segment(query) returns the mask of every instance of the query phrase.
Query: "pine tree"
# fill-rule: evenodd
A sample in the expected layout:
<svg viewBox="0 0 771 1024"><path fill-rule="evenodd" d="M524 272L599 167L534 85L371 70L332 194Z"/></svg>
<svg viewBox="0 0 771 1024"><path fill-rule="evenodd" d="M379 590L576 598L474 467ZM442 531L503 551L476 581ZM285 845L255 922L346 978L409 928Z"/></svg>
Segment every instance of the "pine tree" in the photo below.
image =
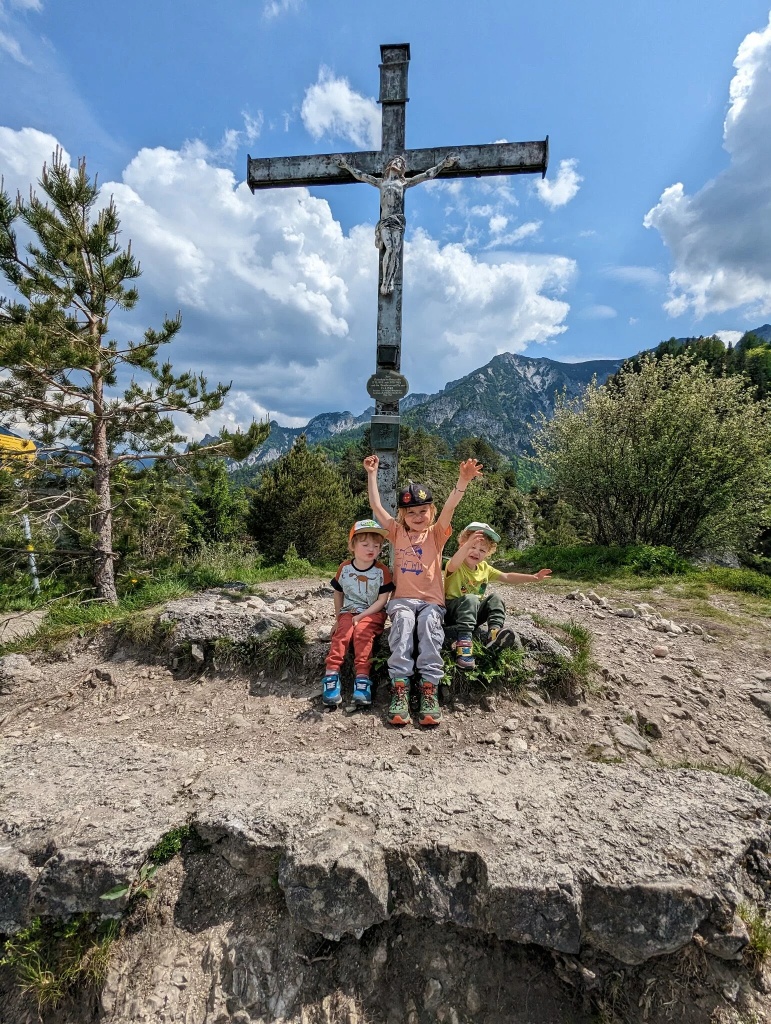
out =
<svg viewBox="0 0 771 1024"><path fill-rule="evenodd" d="M266 468L261 478L259 488L252 494L247 522L248 531L257 543L259 550L275 561L282 559L290 544L294 545L299 556L318 562L335 560L344 555L348 531L355 515L354 504L349 488L338 472L322 452L308 447L304 435L299 435L291 450Z"/></svg>
<svg viewBox="0 0 771 1024"><path fill-rule="evenodd" d="M267 436L268 426L255 424L244 434L221 433L219 441L205 450L179 452L183 439L168 414L183 411L198 420L221 407L230 385L219 384L209 391L205 377L189 371L175 376L170 361L158 362L159 349L172 341L182 325L179 315L165 319L160 330L146 329L142 341L121 343L109 337L109 317L113 310L132 310L139 297L133 283L141 272L129 246L119 245L119 215L113 200L100 208L98 184L88 176L84 159L72 170L57 150L50 167L45 166L39 183L44 199L32 190L29 199L12 199L0 188L0 269L18 294L14 299L0 298L0 371L5 371L0 410L27 421L31 434L52 470L59 467L90 489L89 547L93 555L93 582L98 598L116 603L111 476L121 464L140 465L150 459L178 460L203 452L242 458ZM13 228L17 220L32 234L32 241L21 251ZM133 377L136 371L144 375L144 384Z"/></svg>

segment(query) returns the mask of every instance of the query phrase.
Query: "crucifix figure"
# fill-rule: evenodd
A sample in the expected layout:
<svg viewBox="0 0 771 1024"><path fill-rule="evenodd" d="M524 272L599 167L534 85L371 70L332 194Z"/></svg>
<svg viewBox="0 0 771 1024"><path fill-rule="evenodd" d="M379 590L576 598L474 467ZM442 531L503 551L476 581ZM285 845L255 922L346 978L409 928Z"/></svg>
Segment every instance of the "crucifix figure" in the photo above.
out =
<svg viewBox="0 0 771 1024"><path fill-rule="evenodd" d="M348 171L356 180L378 187L380 191L380 218L376 227L375 246L383 251L382 273L379 291L383 295L392 294L394 287L394 280L403 247L403 240L406 221L404 214L404 190L434 178L444 169L457 164L457 157L451 155L435 166L408 179L406 175L407 165L404 156L396 156L387 163L381 177L367 174L350 165L345 157L340 157L339 166Z"/></svg>
<svg viewBox="0 0 771 1024"><path fill-rule="evenodd" d="M375 240L381 256L379 262L376 370L367 383L367 390L376 403L371 423L371 443L379 458L379 487L382 503L391 514L396 514L397 456L399 433L399 402L408 392L408 383L401 373L403 246L405 226L404 190L434 177L443 179L546 172L548 161L548 137L543 141L405 150L405 113L410 49L408 44L381 45L379 102L382 110L382 137L381 150L351 153L269 158L247 158L247 182L253 193L256 189L364 182L380 189L380 213Z"/></svg>

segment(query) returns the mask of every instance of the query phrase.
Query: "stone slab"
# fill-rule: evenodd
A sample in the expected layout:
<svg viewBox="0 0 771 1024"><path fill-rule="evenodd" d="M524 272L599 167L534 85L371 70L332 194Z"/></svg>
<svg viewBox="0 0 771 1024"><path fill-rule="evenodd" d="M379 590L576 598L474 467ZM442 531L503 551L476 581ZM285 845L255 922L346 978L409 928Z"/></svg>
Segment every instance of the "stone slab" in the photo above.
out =
<svg viewBox="0 0 771 1024"><path fill-rule="evenodd" d="M166 830L190 820L211 849L252 875L261 863L280 863L278 880L297 923L329 938L359 934L377 922L403 915L444 922L573 954L589 943L628 964L639 963L688 944L696 929L730 927L730 912L742 899L742 865L749 850L771 841L771 800L745 782L708 772L654 770L573 762L493 751L474 758L452 754L436 764L395 753L393 760L344 752L334 756L306 752L264 756L255 768L213 761L201 751L164 750L139 743L130 751L106 742L45 738L5 742L0 752L5 770L0 838L0 919L21 925L30 913L58 915L100 908L100 892L135 877L146 853ZM104 908L104 912L120 913L121 900Z"/></svg>

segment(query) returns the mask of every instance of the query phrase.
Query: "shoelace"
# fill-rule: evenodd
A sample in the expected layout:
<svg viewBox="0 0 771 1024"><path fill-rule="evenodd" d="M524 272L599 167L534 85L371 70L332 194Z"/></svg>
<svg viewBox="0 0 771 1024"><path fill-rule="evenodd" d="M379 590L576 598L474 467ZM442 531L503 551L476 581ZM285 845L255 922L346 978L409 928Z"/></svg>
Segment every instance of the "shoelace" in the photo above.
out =
<svg viewBox="0 0 771 1024"><path fill-rule="evenodd" d="M436 685L430 682L426 681L421 684L421 689L424 697L429 698L434 698L436 691Z"/></svg>

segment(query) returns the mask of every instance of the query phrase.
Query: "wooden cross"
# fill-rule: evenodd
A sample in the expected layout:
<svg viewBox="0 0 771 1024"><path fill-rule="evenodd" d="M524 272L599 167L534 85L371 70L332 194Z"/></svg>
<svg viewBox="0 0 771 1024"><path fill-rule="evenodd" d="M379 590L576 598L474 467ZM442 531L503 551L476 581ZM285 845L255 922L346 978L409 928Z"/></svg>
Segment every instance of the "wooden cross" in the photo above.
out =
<svg viewBox="0 0 771 1024"><path fill-rule="evenodd" d="M379 102L382 109L382 139L381 150L355 153L247 159L247 182L253 193L256 189L341 184L363 181L380 188L381 207L375 242L380 250L378 293L376 371L366 385L376 404L371 423L371 445L380 457L379 486L382 504L395 515L399 426L399 400L407 394L408 383L400 373L401 349L403 240L404 234L404 190L410 186L435 177L444 179L545 172L548 164L548 137L543 141L405 150L405 112L410 44L381 45Z"/></svg>

